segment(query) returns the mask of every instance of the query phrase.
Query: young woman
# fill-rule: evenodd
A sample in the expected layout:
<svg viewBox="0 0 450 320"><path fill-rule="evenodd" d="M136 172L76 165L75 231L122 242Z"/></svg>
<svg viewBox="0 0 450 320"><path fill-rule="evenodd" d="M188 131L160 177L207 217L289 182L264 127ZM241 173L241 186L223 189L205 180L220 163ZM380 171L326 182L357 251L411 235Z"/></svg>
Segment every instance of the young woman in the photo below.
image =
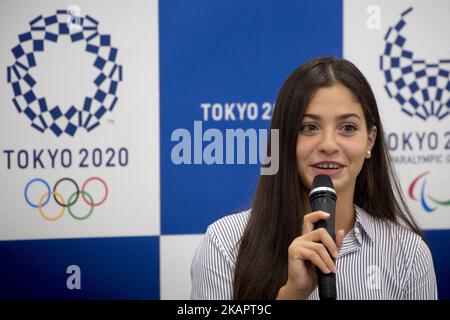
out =
<svg viewBox="0 0 450 320"><path fill-rule="evenodd" d="M272 118L271 129L279 129L279 171L274 175L260 177L253 205L251 210L222 218L209 227L194 257L191 270L192 286L191 299L318 299L316 267L325 273L336 272L337 299L437 299L437 290L432 257L421 232L408 211L386 149L383 129L374 95L365 77L351 62L330 57L321 57L305 63L292 73L281 88ZM336 238L334 239L323 229L314 230L313 224L321 219L327 219L328 215L322 211L311 212L308 197L313 178L318 174L330 175L337 194L336 211Z"/></svg>

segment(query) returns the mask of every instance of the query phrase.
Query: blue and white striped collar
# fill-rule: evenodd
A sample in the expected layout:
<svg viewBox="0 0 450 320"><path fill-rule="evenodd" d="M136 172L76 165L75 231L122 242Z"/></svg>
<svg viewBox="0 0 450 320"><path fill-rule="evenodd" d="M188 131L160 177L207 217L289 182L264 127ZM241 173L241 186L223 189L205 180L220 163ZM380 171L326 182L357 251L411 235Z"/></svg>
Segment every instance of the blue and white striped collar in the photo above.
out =
<svg viewBox="0 0 450 320"><path fill-rule="evenodd" d="M372 242L376 240L375 233L375 223L377 222L374 220L378 218L372 216L363 209L361 208L356 205L354 205L356 213L354 229L358 228L360 230L365 232L365 233Z"/></svg>

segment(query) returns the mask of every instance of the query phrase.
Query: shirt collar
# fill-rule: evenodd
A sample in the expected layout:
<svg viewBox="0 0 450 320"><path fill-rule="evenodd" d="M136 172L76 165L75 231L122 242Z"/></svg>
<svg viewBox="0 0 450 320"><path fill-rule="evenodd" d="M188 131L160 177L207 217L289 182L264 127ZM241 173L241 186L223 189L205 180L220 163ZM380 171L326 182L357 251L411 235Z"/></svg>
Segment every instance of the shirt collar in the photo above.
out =
<svg viewBox="0 0 450 320"><path fill-rule="evenodd" d="M363 209L355 205L354 205L356 213L355 224L354 229L358 228L359 230L364 232L372 242L375 240L375 218L373 217L369 214Z"/></svg>

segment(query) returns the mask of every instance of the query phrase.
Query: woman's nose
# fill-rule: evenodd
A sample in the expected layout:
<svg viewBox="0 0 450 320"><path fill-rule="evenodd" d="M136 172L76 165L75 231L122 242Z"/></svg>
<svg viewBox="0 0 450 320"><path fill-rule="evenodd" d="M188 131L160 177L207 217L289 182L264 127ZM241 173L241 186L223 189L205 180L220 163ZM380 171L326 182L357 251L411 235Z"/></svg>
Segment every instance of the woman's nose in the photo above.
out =
<svg viewBox="0 0 450 320"><path fill-rule="evenodd" d="M319 146L319 151L328 154L332 154L338 151L339 147L336 138L337 138L335 133L330 131L326 132L324 130Z"/></svg>

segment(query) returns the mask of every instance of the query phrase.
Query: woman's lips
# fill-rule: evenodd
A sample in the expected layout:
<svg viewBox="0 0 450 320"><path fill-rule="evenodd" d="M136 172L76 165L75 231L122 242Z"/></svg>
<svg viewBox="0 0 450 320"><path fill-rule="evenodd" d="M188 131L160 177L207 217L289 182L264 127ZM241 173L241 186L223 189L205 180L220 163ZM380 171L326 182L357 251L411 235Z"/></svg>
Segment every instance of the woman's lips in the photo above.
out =
<svg viewBox="0 0 450 320"><path fill-rule="evenodd" d="M312 168L313 172L317 175L318 174L323 174L331 176L339 175L343 170L346 167L341 167L334 169L328 169L318 168L314 166L312 166Z"/></svg>

